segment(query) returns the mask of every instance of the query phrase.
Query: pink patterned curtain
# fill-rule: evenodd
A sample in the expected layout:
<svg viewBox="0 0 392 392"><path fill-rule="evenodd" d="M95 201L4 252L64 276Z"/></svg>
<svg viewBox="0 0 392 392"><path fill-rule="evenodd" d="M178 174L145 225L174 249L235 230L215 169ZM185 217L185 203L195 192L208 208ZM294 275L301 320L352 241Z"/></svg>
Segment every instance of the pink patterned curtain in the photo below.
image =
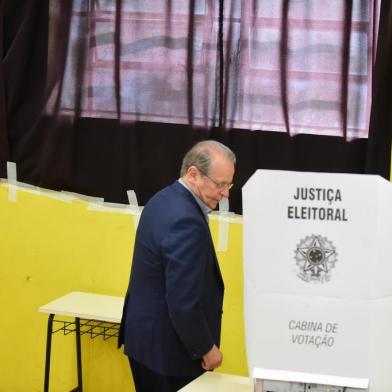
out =
<svg viewBox="0 0 392 392"><path fill-rule="evenodd" d="M59 110L58 114L73 116L116 118L125 121L142 121L184 124L206 128L217 127L286 132L292 135L300 133L324 135L343 136L347 138L366 138L368 134L371 99L372 68L374 60L378 6L376 0L327 0L257 0L250 1L240 0L97 0L93 1L75 0L69 12L69 35L64 38L64 29L59 29L62 36L51 34L54 49L58 40L68 39L63 60L64 73L60 80L54 80L48 91L51 96L47 111ZM57 26L66 13L61 2L55 1L51 7L52 29ZM59 61L56 53L51 60Z"/></svg>

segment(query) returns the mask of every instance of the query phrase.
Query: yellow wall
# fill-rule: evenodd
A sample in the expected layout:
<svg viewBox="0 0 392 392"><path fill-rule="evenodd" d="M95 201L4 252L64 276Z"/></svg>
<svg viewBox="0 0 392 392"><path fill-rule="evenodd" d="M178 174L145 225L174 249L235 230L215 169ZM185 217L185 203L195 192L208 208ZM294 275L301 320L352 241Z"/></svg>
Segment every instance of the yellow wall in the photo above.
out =
<svg viewBox="0 0 392 392"><path fill-rule="evenodd" d="M81 197L73 197L57 192L11 184L3 180L0 184L0 305L2 314L0 325L0 372L1 376L0 391L42 391L44 374L47 316L37 311L40 306L71 291L82 291L120 296L124 295L128 282L135 230L134 217L130 211L106 205L98 208ZM228 226L228 250L217 251L226 286L222 336L222 349L224 353L224 362L220 372L247 375L244 342L242 292L242 222L240 217L223 218L226 223L212 215L210 223L215 245L223 246L218 232ZM100 338L91 340L86 336L82 336L82 347L84 390L97 392L104 391L128 392L133 390L128 363L121 350L117 350L115 338L105 341ZM76 386L75 335L53 334L50 391L69 391Z"/></svg>

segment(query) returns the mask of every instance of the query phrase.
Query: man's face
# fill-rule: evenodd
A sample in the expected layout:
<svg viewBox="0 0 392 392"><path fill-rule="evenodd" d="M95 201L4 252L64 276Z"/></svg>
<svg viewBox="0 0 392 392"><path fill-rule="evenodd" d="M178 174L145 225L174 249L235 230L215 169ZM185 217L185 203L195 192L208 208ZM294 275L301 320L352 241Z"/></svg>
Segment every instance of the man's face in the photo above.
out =
<svg viewBox="0 0 392 392"><path fill-rule="evenodd" d="M229 196L229 188L232 183L234 174L234 166L232 161L222 154L217 154L212 157L210 172L207 174L202 172L196 168L195 185L194 191L205 204L212 209L215 209L222 198Z"/></svg>

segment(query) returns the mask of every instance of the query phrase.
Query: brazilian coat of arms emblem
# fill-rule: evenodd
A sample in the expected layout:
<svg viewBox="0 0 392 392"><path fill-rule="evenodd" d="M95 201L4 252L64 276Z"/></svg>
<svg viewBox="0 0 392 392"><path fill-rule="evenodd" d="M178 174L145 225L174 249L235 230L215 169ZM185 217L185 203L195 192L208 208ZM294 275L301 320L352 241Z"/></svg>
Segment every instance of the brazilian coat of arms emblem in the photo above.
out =
<svg viewBox="0 0 392 392"><path fill-rule="evenodd" d="M331 241L326 238L319 235L311 235L300 241L295 250L295 258L298 271L297 276L307 282L324 283L329 281L331 277L331 270L334 268L337 261L337 252Z"/></svg>

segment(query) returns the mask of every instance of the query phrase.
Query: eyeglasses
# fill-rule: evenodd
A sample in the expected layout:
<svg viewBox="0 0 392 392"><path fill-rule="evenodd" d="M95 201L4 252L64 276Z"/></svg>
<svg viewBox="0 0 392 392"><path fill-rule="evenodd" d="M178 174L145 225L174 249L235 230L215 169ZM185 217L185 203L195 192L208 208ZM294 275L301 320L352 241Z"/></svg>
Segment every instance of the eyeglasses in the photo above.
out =
<svg viewBox="0 0 392 392"><path fill-rule="evenodd" d="M231 183L224 183L226 182L220 183L218 182L213 179L202 170L198 168L199 172L204 176L208 178L209 180L213 182L217 189L225 189L230 190L233 186L235 184Z"/></svg>

